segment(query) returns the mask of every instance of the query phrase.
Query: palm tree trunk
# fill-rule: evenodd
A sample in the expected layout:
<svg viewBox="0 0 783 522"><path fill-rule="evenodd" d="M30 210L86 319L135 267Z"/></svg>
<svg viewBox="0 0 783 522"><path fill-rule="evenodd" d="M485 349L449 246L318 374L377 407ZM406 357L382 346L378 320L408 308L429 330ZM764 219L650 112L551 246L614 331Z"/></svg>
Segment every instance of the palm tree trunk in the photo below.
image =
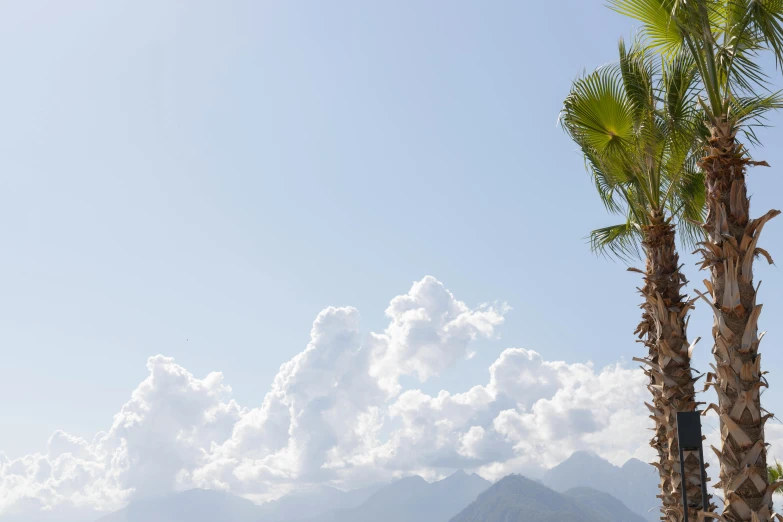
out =
<svg viewBox="0 0 783 522"><path fill-rule="evenodd" d="M711 281L705 280L711 299L704 297L713 309L715 319L713 328L715 365L707 377L707 386L713 386L718 396L718 405L709 405L719 414L722 449L712 448L720 460L720 479L716 486L723 489L725 506L723 516L728 522L771 520L773 487L768 483L764 423L773 415L763 410L760 404L760 390L768 384L761 371L757 322L762 306L755 301L758 288L753 285L753 259L761 254L771 263L768 252L756 246L764 223L781 212L774 209L756 220L749 219L749 200L746 193L745 174L747 165L766 165L766 163L750 161L735 138L737 128L725 120L712 127L706 156L699 162L705 173L708 216L704 226L709 238L700 249L704 259L701 268L710 270Z"/></svg>
<svg viewBox="0 0 783 522"><path fill-rule="evenodd" d="M694 411L698 404L695 400L694 383L690 365L692 348L687 341L687 315L694 303L680 292L687 281L680 271L679 259L676 251L674 226L658 214L652 216L652 224L643 227L643 247L646 255L645 284L640 291L644 298L642 320L636 332L649 351L647 359L635 359L646 364L645 372L650 380L649 389L653 397L653 405L647 404L655 423L654 435L650 445L658 451L658 462L652 463L660 472L660 490L662 519L668 522L681 522L684 518L683 514L679 454L676 432L676 412ZM696 522L702 502L701 476L697 458L691 457L686 460L686 489L689 506L689 520Z"/></svg>

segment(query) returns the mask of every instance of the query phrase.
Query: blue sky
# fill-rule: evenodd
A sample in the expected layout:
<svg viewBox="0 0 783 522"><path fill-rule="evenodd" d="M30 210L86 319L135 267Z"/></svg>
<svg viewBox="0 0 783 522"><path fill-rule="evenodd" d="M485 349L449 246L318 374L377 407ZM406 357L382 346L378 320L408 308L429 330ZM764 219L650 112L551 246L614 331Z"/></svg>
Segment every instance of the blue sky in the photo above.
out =
<svg viewBox="0 0 783 522"><path fill-rule="evenodd" d="M478 341L476 355L418 386L425 392L462 391L487 379L487 368L506 347L535 349L548 360L593 361L598 368L641 354L631 333L639 316L636 275L624 272L624 264L593 257L583 239L590 229L612 223L595 196L579 155L555 122L573 77L615 58L617 38L631 35L634 23L608 11L602 1L532 2L409 1L373 2L37 1L0 3L0 246L0 336L2 417L0 448L13 458L41 450L57 428L87 439L104 429L144 376L147 357L164 353L198 376L221 370L240 404L259 405L281 365L306 347L313 318L325 307L350 305L360 309L363 332L383 330L387 303L426 275L433 275L470 306L497 301L511 305L499 340ZM783 396L775 384L782 357L778 351L783 275L759 264L761 288L764 365L774 386L764 398L773 412ZM755 216L782 204L780 127L761 133L768 147L756 155L774 166L749 175ZM702 336L695 366L707 370L711 317L700 305L691 322L690 337ZM761 242L777 258L783 233L780 223L770 223ZM701 278L688 255L683 257L693 288Z"/></svg>

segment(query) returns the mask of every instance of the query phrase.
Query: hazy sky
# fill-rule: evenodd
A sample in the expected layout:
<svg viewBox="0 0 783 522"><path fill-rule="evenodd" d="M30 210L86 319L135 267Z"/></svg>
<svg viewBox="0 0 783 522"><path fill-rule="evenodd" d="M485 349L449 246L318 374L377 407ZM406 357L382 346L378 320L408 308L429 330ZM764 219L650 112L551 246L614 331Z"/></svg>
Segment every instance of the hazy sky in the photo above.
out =
<svg viewBox="0 0 783 522"><path fill-rule="evenodd" d="M239 405L259 407L281 365L306 348L314 319L327 305L357 307L362 336L388 328L384 312L392 298L408 293L413 283L431 274L472 310L487 302L511 306L489 337L481 336L466 353L422 383L415 372L398 372L401 385L435 395L441 388L458 393L488 382L488 369L506 347L534 349L547 361L594 362L596 370L643 353L631 334L639 316L638 276L624 271L625 265L592 256L583 238L591 229L617 221L603 212L576 149L555 123L572 78L615 58L617 37L631 35L634 23L605 9L603 0L557 2L400 0L390 1L0 1L0 327L0 449L11 459L46 450L47 439L58 429L88 440L111 427L112 419L148 374L147 358L162 353L199 378L220 370ZM773 387L765 396L768 408L782 414L781 362L783 272L757 264L764 307L760 325L771 330L760 347ZM781 128L761 133L768 147L756 155L774 167L752 171L749 182L755 216L783 204ZM695 366L707 371L711 316L701 305L691 321L690 337L702 336ZM783 223L774 221L765 229L761 244L776 257L782 256ZM693 287L703 288L692 257L682 256Z"/></svg>

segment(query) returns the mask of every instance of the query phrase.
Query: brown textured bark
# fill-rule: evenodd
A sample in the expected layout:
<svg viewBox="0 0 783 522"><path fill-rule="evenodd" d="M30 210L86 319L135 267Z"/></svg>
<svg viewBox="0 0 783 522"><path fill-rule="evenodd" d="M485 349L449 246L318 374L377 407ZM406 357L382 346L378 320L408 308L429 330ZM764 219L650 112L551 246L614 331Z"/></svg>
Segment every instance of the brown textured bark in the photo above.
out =
<svg viewBox="0 0 783 522"><path fill-rule="evenodd" d="M757 303L752 271L754 258L761 255L772 261L767 252L757 246L759 235L765 223L781 212L774 210L755 220L749 219L749 200L746 193L745 176L747 165L767 164L750 161L735 139L736 129L729 121L712 126L707 154L699 164L705 170L708 216L704 226L709 238L699 250L703 257L702 269L709 269L712 278L705 282L710 298L702 295L712 308L715 318L713 329L715 363L708 374L706 388L712 385L718 396L718 405L712 404L707 409L714 409L719 414L722 449L712 448L720 460L720 480L715 486L723 490L725 506L722 518L729 522L767 522L774 518L783 520L772 512L772 494L777 484L768 484L764 424L772 415L760 406L760 390L768 385L760 366L761 358L758 350L760 339L757 326L761 305Z"/></svg>
<svg viewBox="0 0 783 522"><path fill-rule="evenodd" d="M680 292L687 281L680 271L679 259L676 251L674 226L660 214L653 214L650 226L643 226L643 247L646 255L645 284L640 290L644 298L642 320L636 332L649 351L646 359L635 359L645 363L645 372L650 380L649 389L653 397L652 404L647 404L655 425L651 446L657 450L659 460L651 464L661 473L660 491L662 519L668 522L682 522L684 518L681 488L685 482L689 507L689 520L696 522L702 506L701 479L698 456L689 454L686 458L686 481L681 478L676 430L676 412L694 411L699 403L695 401L694 381L690 365L693 346L687 343L687 315L694 303Z"/></svg>

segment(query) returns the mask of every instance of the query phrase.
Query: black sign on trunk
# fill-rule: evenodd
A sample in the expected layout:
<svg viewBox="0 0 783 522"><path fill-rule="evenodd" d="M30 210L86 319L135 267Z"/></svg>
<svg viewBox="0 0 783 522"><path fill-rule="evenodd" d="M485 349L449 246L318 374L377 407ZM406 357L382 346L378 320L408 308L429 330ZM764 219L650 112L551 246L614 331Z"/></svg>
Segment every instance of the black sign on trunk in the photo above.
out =
<svg viewBox="0 0 783 522"><path fill-rule="evenodd" d="M686 493L687 483L685 471L685 452L698 451L699 464L700 468L703 509L705 511L709 511L709 503L707 493L707 487L706 472L704 462L702 439L701 424L700 420L701 416L700 412L696 411L692 412L677 412L677 426L681 479L682 499L684 511L684 522L689 522L687 491Z"/></svg>

